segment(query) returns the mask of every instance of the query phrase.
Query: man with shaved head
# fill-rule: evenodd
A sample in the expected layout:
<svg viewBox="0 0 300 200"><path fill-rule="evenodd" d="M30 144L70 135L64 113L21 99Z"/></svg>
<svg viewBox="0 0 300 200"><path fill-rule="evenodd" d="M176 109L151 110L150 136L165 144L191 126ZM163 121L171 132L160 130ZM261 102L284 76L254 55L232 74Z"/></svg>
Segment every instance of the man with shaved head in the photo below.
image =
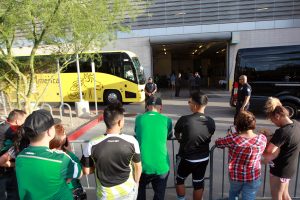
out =
<svg viewBox="0 0 300 200"><path fill-rule="evenodd" d="M239 78L239 85L237 101L236 107L236 111L234 119L235 119L239 112L244 110L248 110L250 103L250 99L252 90L251 86L247 83L247 76L245 75L241 75Z"/></svg>

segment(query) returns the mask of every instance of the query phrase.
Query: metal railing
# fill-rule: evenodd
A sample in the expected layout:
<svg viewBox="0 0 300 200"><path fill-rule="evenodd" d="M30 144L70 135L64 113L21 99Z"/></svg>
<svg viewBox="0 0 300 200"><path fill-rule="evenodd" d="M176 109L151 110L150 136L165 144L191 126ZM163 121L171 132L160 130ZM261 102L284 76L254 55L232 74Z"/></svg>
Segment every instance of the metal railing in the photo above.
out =
<svg viewBox="0 0 300 200"><path fill-rule="evenodd" d="M96 190L96 178L93 173L92 175L85 175L81 178L81 182L84 189L89 190ZM71 148L72 152L78 156L80 158L81 158L83 151L83 146L84 144L90 142L86 140L75 140L70 142L71 146ZM92 176L93 178L90 177ZM92 180L93 182L90 181Z"/></svg>
<svg viewBox="0 0 300 200"><path fill-rule="evenodd" d="M69 116L71 127L73 127L73 121L72 114L72 110L70 105L66 103L62 103L59 108L60 115L60 119L62 119L64 106L67 106L69 111Z"/></svg>
<svg viewBox="0 0 300 200"><path fill-rule="evenodd" d="M208 191L208 200L217 199L227 199L229 190L228 170L228 161L227 156L229 150L216 148L216 146L212 146L210 150L210 155L209 170L206 170L206 175L204 179L209 184ZM256 199L271 199L268 180L269 176L268 168L266 165L262 165L262 184L260 189L257 194ZM172 183L167 185L167 188L175 188L176 178L176 166L175 139L172 139L167 142L171 142L171 148L170 157L172 165L170 168L170 174L173 173L174 177ZM297 167L296 174L291 181L290 188L290 194L293 199L300 199L300 191L298 191L299 170L300 164L300 155L299 153L298 163ZM77 156L81 157L84 143L88 143L88 140L78 140L70 142L72 146L72 150ZM84 177L83 186L86 189L90 189L94 190L96 187L95 175L93 179L90 177L94 175L89 175ZM192 188L192 184L186 182L186 188ZM216 151L221 151L221 154L216 154ZM219 170L215 170L216 167ZM219 186L216 184L222 184ZM92 179L93 183L90 182Z"/></svg>
<svg viewBox="0 0 300 200"><path fill-rule="evenodd" d="M213 146L210 150L210 171L208 180L209 182L209 200L216 199L227 199L228 197L229 188L228 167L228 149L220 149ZM272 199L270 195L270 189L268 179L269 181L269 167L262 164L262 170L261 177L262 183L260 188L256 195L256 199ZM300 199L300 191L298 191L299 186L298 185L299 176L300 158L300 154L299 152L298 162L295 175L291 180L289 186L289 193L292 199ZM222 173L220 177L221 183L221 191L216 191L215 188L217 188L214 170L216 166L220 167ZM216 151L222 151L222 161L218 164L214 163L219 160L215 159ZM215 197L217 193L219 196Z"/></svg>
<svg viewBox="0 0 300 200"><path fill-rule="evenodd" d="M40 108L43 109L45 109L47 107L52 116L53 116L53 110L51 105L47 103L43 103Z"/></svg>

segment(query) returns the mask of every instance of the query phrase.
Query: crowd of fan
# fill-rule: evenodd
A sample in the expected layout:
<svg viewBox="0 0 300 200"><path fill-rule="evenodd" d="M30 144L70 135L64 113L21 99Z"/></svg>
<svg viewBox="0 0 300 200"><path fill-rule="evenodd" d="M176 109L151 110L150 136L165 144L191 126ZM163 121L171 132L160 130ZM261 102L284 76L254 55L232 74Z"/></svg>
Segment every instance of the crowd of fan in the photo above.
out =
<svg viewBox="0 0 300 200"><path fill-rule="evenodd" d="M162 100L154 96L148 96L146 104L147 111L136 117L134 130L135 137L121 133L124 123L124 109L120 103L112 104L106 107L103 114L106 127L106 132L88 143L84 149L81 161L71 151L67 136L60 120L54 119L47 110L37 110L27 116L26 112L19 110L11 111L6 121L0 126L0 199L48 200L61 199L67 200L76 199L87 199L86 194L80 183L80 177L84 174L95 173L97 185L97 199L146 199L146 187L150 182L154 191L154 199L164 199L166 186L170 168L170 164L166 140L172 137L172 119L162 114ZM229 192L229 199L237 200L241 194L243 199L254 199L261 184L261 162L270 165L270 184L272 199L291 199L288 192L289 181L295 174L300 148L300 127L299 122L290 119L286 110L277 98L269 98L265 106L267 118L279 128L273 133L265 129L255 134L256 124L255 116L251 112L242 111L237 115L234 126L228 130L226 136L215 141L215 145L219 148L229 148L228 166L230 187ZM215 121L204 113L209 99L199 92L191 93L188 104L192 114L183 116L175 124L174 131L180 145L176 160L176 185L177 199L184 200L186 191L184 185L186 179L191 173L194 190L193 199L202 199L204 188L204 176L209 160L209 147L211 138L215 131Z"/></svg>

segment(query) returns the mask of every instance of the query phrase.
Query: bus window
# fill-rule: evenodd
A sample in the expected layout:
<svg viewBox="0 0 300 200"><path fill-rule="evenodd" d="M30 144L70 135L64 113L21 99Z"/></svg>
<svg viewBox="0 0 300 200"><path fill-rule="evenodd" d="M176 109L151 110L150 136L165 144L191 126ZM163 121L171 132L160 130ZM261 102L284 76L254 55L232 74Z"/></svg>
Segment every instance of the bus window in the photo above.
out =
<svg viewBox="0 0 300 200"><path fill-rule="evenodd" d="M76 58L75 56L69 57L69 56L65 58L60 58L59 63L60 67L63 67L65 68L63 68L61 72L66 73L76 73L77 71ZM67 61L68 65L66 66L65 67L64 66L66 63ZM69 62L71 63L68 63Z"/></svg>
<svg viewBox="0 0 300 200"><path fill-rule="evenodd" d="M135 78L133 69L131 64L127 62L124 62L124 78L131 81L135 82L136 81Z"/></svg>
<svg viewBox="0 0 300 200"><path fill-rule="evenodd" d="M91 60L89 59L81 59L80 62L80 72L92 72L91 67Z"/></svg>
<svg viewBox="0 0 300 200"><path fill-rule="evenodd" d="M133 57L132 60L137 73L138 83L141 84L145 84L145 79L144 70L139 61L137 57Z"/></svg>
<svg viewBox="0 0 300 200"><path fill-rule="evenodd" d="M87 58L82 58L79 60L80 72L91 72L91 60ZM71 62L61 71L64 73L77 73L77 65L76 58L72 56L74 58L71 58L69 62ZM60 61L60 66L62 67L64 65L65 61L66 60L62 59ZM57 64L53 65L56 66L56 65Z"/></svg>
<svg viewBox="0 0 300 200"><path fill-rule="evenodd" d="M122 73L122 68L120 60L120 54L112 53L105 53L97 55L100 56L100 60L99 57L95 59L95 63L96 71L99 72L120 76L124 73Z"/></svg>
<svg viewBox="0 0 300 200"><path fill-rule="evenodd" d="M41 73L48 73L55 72L57 70L56 63L56 58L53 56L36 56L35 59L35 66L36 72Z"/></svg>

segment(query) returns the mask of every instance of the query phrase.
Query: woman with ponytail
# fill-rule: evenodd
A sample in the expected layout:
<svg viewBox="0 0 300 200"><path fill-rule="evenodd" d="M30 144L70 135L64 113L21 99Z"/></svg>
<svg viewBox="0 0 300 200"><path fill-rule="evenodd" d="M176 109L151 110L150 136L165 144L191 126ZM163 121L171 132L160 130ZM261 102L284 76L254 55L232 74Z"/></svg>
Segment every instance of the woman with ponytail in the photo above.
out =
<svg viewBox="0 0 300 200"><path fill-rule="evenodd" d="M294 176L297 166L298 158L300 150L300 126L299 122L290 119L288 111L283 107L280 101L276 98L270 97L265 105L265 111L268 119L270 119L273 124L279 127L272 136L270 140L264 153L265 162L271 163L270 166L270 184L272 199L291 199L288 192L288 188L290 179Z"/></svg>

